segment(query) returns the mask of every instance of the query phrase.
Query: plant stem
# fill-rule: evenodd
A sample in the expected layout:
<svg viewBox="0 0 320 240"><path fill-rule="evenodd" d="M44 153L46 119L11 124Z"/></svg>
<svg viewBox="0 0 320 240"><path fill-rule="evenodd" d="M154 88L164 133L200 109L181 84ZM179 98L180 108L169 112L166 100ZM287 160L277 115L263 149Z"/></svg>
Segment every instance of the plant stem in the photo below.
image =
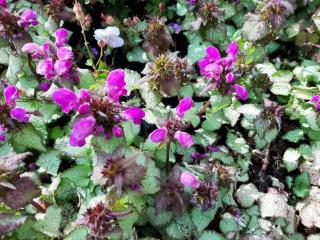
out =
<svg viewBox="0 0 320 240"><path fill-rule="evenodd" d="M89 44L86 37L85 32L85 27L84 27L82 22L80 21L81 30L82 30L81 32L84 38L84 43L86 47L91 63L95 73L97 72L97 71L96 67L94 63L92 54L89 48ZM94 75L93 77L95 78Z"/></svg>
<svg viewBox="0 0 320 240"><path fill-rule="evenodd" d="M166 176L167 176L169 175L170 165L169 159L170 155L170 146L171 142L170 141L167 143L166 154L166 160L165 164L166 172Z"/></svg>
<svg viewBox="0 0 320 240"><path fill-rule="evenodd" d="M39 204L33 200L32 199L31 203L33 206L34 207L40 212L43 213L47 212L46 211L46 209L44 208Z"/></svg>
<svg viewBox="0 0 320 240"><path fill-rule="evenodd" d="M210 98L209 100L207 100L201 109L198 114L199 117L201 117L206 110L211 104Z"/></svg>
<svg viewBox="0 0 320 240"><path fill-rule="evenodd" d="M97 68L98 67L103 56L103 49L104 48L100 47L100 55L98 60L95 66Z"/></svg>

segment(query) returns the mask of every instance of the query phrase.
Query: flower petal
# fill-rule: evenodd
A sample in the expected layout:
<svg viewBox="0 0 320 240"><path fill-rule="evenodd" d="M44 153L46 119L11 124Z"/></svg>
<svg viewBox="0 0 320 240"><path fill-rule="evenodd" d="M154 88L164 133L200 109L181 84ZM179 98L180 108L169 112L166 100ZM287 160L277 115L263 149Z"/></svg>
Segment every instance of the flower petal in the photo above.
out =
<svg viewBox="0 0 320 240"><path fill-rule="evenodd" d="M150 137L151 141L156 143L163 142L167 137L168 132L167 128L161 128L154 130L150 135Z"/></svg>
<svg viewBox="0 0 320 240"><path fill-rule="evenodd" d="M186 112L187 110L188 112L189 108L190 110L193 104L193 101L191 97L185 97L187 98L183 98L179 103L176 109L176 114L179 118L183 118Z"/></svg>
<svg viewBox="0 0 320 240"><path fill-rule="evenodd" d="M52 97L55 103L59 105L62 108L63 112L68 113L72 110L77 110L77 109L79 105L79 100L77 96L74 92L70 90L65 88L62 88L57 90L53 93Z"/></svg>
<svg viewBox="0 0 320 240"><path fill-rule="evenodd" d="M188 133L180 131L177 131L174 136L178 141L181 145L182 147L187 148L191 147L194 143L192 136Z"/></svg>

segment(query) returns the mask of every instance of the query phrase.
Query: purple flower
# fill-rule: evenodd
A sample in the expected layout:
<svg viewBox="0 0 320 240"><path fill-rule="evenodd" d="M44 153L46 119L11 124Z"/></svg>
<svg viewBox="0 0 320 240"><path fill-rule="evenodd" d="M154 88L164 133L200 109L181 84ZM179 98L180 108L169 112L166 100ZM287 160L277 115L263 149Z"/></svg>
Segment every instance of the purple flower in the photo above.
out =
<svg viewBox="0 0 320 240"><path fill-rule="evenodd" d="M30 9L24 11L23 12L20 17L20 21L19 19L18 24L23 28L28 28L30 24L31 25L34 26L38 25L37 17L37 13L34 11Z"/></svg>
<svg viewBox="0 0 320 240"><path fill-rule="evenodd" d="M52 78L54 75L54 65L52 59L48 58L48 59L43 60L39 62L37 66L36 71L39 75L45 76L48 80L52 79Z"/></svg>
<svg viewBox="0 0 320 240"><path fill-rule="evenodd" d="M168 132L167 128L161 128L154 130L150 135L150 137L151 141L156 143L163 142L167 137Z"/></svg>
<svg viewBox="0 0 320 240"><path fill-rule="evenodd" d="M320 95L316 95L312 97L310 101L312 103L314 103L317 110L320 110Z"/></svg>
<svg viewBox="0 0 320 240"><path fill-rule="evenodd" d="M58 75L62 75L67 74L70 70L72 66L72 61L58 60L54 63L54 69L55 71Z"/></svg>
<svg viewBox="0 0 320 240"><path fill-rule="evenodd" d="M6 140L6 134L5 136L6 132L6 127L5 129L4 125L0 124L0 142L2 142Z"/></svg>
<svg viewBox="0 0 320 240"><path fill-rule="evenodd" d="M125 79L125 74L124 70L120 69L117 69L110 72L106 81L106 90L108 98L115 102L119 102L119 98L127 94L127 90L125 88L126 84Z"/></svg>
<svg viewBox="0 0 320 240"><path fill-rule="evenodd" d="M94 118L91 116L88 117L80 119L73 123L72 131L70 137L70 145L73 146L83 147L86 143L85 139L93 133L96 122L95 118Z"/></svg>
<svg viewBox="0 0 320 240"><path fill-rule="evenodd" d="M57 47L63 47L68 41L68 32L67 30L63 28L60 28L56 30L55 35L55 39L56 39L55 43Z"/></svg>
<svg viewBox="0 0 320 240"><path fill-rule="evenodd" d="M142 119L145 115L144 111L137 107L133 107L123 112L122 115L126 120L132 120L134 124L141 124Z"/></svg>
<svg viewBox="0 0 320 240"><path fill-rule="evenodd" d="M60 47L60 49L59 47L57 51L57 55L59 59L60 60L72 60L74 56L72 50L69 49L64 47Z"/></svg>
<svg viewBox="0 0 320 240"><path fill-rule="evenodd" d="M113 136L118 137L122 137L123 135L123 131L121 127L117 126L113 126L112 128L112 132Z"/></svg>
<svg viewBox="0 0 320 240"><path fill-rule="evenodd" d="M40 83L38 87L39 87L40 91L46 92L50 87L51 85L51 83L50 83L42 82L44 83Z"/></svg>
<svg viewBox="0 0 320 240"><path fill-rule="evenodd" d="M234 84L233 86L235 91L237 95L237 98L241 100L247 100L248 98L248 93L245 87L242 86L237 84Z"/></svg>
<svg viewBox="0 0 320 240"><path fill-rule="evenodd" d="M74 92L70 90L65 88L62 88L57 90L53 93L52 97L55 103L59 105L62 108L63 112L68 113L72 110L77 110L79 105L79 101L78 97Z"/></svg>
<svg viewBox="0 0 320 240"><path fill-rule="evenodd" d="M231 72L230 72L226 74L226 82L228 83L232 83L234 80L234 74Z"/></svg>
<svg viewBox="0 0 320 240"><path fill-rule="evenodd" d="M209 46L206 50L207 56L206 54L206 58L208 58L210 62L212 62L219 61L220 59L220 54L219 50L215 47L213 46Z"/></svg>
<svg viewBox="0 0 320 240"><path fill-rule="evenodd" d="M231 56L235 58L236 58L238 51L238 46L237 42L233 41L234 42L231 42L227 48L226 53Z"/></svg>
<svg viewBox="0 0 320 240"><path fill-rule="evenodd" d="M193 101L191 97L185 97L187 98L183 98L179 103L176 109L176 114L179 118L183 118L186 112L187 110L188 112L189 108L190 110L193 104Z"/></svg>
<svg viewBox="0 0 320 240"><path fill-rule="evenodd" d="M199 180L191 173L189 172L183 172L180 176L180 181L184 186L191 187L194 189L195 189L199 188L200 184Z"/></svg>
<svg viewBox="0 0 320 240"><path fill-rule="evenodd" d="M181 31L182 30L181 25L180 25L177 23L171 23L170 25L175 34L179 34Z"/></svg>
<svg viewBox="0 0 320 240"><path fill-rule="evenodd" d="M175 133L174 137L178 140L178 141L181 145L182 147L187 148L191 147L194 144L193 139L191 135L185 132L183 132L179 130Z"/></svg>
<svg viewBox="0 0 320 240"><path fill-rule="evenodd" d="M9 106L14 107L16 103L16 99L20 98L19 97L19 93L17 89L14 85L10 85L8 86L4 89L4 93L5 103Z"/></svg>
<svg viewBox="0 0 320 240"><path fill-rule="evenodd" d="M21 108L15 108L10 111L10 116L11 118L17 120L15 121L27 123L29 122L29 116L27 114L26 110Z"/></svg>
<svg viewBox="0 0 320 240"><path fill-rule="evenodd" d="M8 5L6 0L0 0L0 7L7 9L8 7Z"/></svg>

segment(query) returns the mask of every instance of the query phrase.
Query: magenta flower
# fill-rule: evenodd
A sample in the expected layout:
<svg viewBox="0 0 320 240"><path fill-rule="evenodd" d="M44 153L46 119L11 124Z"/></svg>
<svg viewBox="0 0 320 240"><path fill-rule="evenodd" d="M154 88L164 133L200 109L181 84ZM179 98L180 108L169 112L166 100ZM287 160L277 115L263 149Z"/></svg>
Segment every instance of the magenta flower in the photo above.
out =
<svg viewBox="0 0 320 240"><path fill-rule="evenodd" d="M20 17L20 20L18 22L19 25L23 28L27 29L30 25L34 26L38 25L37 17L37 13L34 11L30 9L24 11L23 12Z"/></svg>
<svg viewBox="0 0 320 240"><path fill-rule="evenodd" d="M60 60L72 60L74 57L72 50L69 49L64 47L60 47L57 51L57 56L59 59Z"/></svg>
<svg viewBox="0 0 320 240"><path fill-rule="evenodd" d="M123 131L121 127L117 126L113 126L112 129L112 134L116 137L122 137L123 135Z"/></svg>
<svg viewBox="0 0 320 240"><path fill-rule="evenodd" d="M141 124L141 122L145 115L144 111L139 108L135 107L134 107L122 112L122 116L127 120L132 120L134 124Z"/></svg>
<svg viewBox="0 0 320 240"><path fill-rule="evenodd" d="M29 121L29 117L28 112L24 109L16 107L16 102L17 100L20 96L17 88L13 85L10 85L6 86L3 93L4 97L4 102L2 105L0 102L0 109L2 112L2 117L0 125L0 142L5 140L7 131L11 129L16 129L15 122L28 123ZM14 120L16 121L11 121Z"/></svg>
<svg viewBox="0 0 320 240"><path fill-rule="evenodd" d="M4 93L5 103L10 106L13 107L16 105L16 99L20 98L19 97L19 93L17 89L14 85L10 85L8 86L4 89Z"/></svg>
<svg viewBox="0 0 320 240"><path fill-rule="evenodd" d="M237 98L241 100L247 100L248 98L248 93L245 87L242 86L237 84L234 84L233 86L237 95Z"/></svg>
<svg viewBox="0 0 320 240"><path fill-rule="evenodd" d="M72 61L58 60L54 63L54 69L56 74L60 75L64 75L68 73L69 73L70 70L72 66Z"/></svg>
<svg viewBox="0 0 320 240"><path fill-rule="evenodd" d="M119 98L127 94L127 90L125 88L126 84L125 79L125 74L124 70L120 69L116 69L116 70L111 71L108 76L106 83L106 91L109 99L110 99L115 102L119 102Z"/></svg>
<svg viewBox="0 0 320 240"><path fill-rule="evenodd" d="M0 7L3 7L1 8L7 9L8 7L7 1L5 0L0 0Z"/></svg>
<svg viewBox="0 0 320 240"><path fill-rule="evenodd" d="M200 184L199 180L191 173L189 172L182 172L182 174L180 176L180 181L184 186L191 187L194 189L195 189L199 188Z"/></svg>
<svg viewBox="0 0 320 240"><path fill-rule="evenodd" d="M213 88L218 89L223 93L233 94L232 93L236 92L238 99L242 100L246 100L248 97L248 93L245 87L235 84L234 65L238 52L238 47L237 42L233 42L229 44L226 50L226 56L222 58L219 51L216 47L211 46L206 49L206 58L200 59L198 63L200 68L200 73L206 77L209 81L206 90L213 89Z"/></svg>
<svg viewBox="0 0 320 240"><path fill-rule="evenodd" d="M186 97L180 101L176 109L176 115L174 119L168 119L163 122L161 127L153 131L150 135L150 140L153 142L158 143L162 143L167 140L170 141L174 141L174 139L178 140L178 141L182 147L187 148L193 145L193 140L191 135L185 132L179 131L184 129L188 126L183 120L184 114L185 116L186 111L190 110L193 104L193 102L191 98L190 97Z"/></svg>
<svg viewBox="0 0 320 240"><path fill-rule="evenodd" d="M54 73L54 64L51 58L49 58L44 60L43 60L38 63L36 70L37 74L44 76L48 79L52 79L53 78L55 74Z"/></svg>
<svg viewBox="0 0 320 240"><path fill-rule="evenodd" d="M45 92L50 88L51 84L50 83L42 82L44 83L40 83L38 86L40 91Z"/></svg>
<svg viewBox="0 0 320 240"><path fill-rule="evenodd" d="M193 102L192 98L190 97L185 97L187 98L183 98L179 103L176 109L176 114L179 118L183 118L185 114L185 112L192 108Z"/></svg>
<svg viewBox="0 0 320 240"><path fill-rule="evenodd" d="M29 116L27 115L27 111L25 109L19 108L15 108L10 111L10 116L11 118L17 120L15 121L27 123L29 122Z"/></svg>
<svg viewBox="0 0 320 240"><path fill-rule="evenodd" d="M314 103L317 110L320 110L320 95L316 95L312 97L310 101L312 103Z"/></svg>
<svg viewBox="0 0 320 240"><path fill-rule="evenodd" d="M177 131L174 136L175 139L177 139L181 146L185 148L189 148L190 147L194 144L193 139L191 135L185 132L179 131Z"/></svg>
<svg viewBox="0 0 320 240"><path fill-rule="evenodd" d="M6 140L6 134L5 136L6 132L6 129L3 124L0 124L0 142L2 142Z"/></svg>
<svg viewBox="0 0 320 240"><path fill-rule="evenodd" d="M96 121L93 117L90 116L88 117L77 120L76 121L73 125L72 130L70 137L70 145L73 146L77 146L81 147L85 145L86 143L85 139L89 136L93 134L94 129Z"/></svg>
<svg viewBox="0 0 320 240"><path fill-rule="evenodd" d="M63 112L68 113L72 110L77 110L79 105L79 101L78 97L74 92L70 90L65 88L62 88L55 91L52 96L53 100L62 108Z"/></svg>
<svg viewBox="0 0 320 240"><path fill-rule="evenodd" d="M132 107L122 106L119 102L115 102L113 98L108 95L103 97L99 96L91 96L89 90L80 88L79 95L70 90L65 88L62 88L55 91L52 96L55 103L59 105L66 114L73 110L77 111L79 114L73 128L70 138L70 143L74 146L83 146L85 143L85 138L93 133L96 136L105 134L104 135L107 140L112 136L117 137L122 137L124 134L120 123L131 120L134 124L140 124L145 115L144 111L137 107ZM94 125L87 132L81 131L78 135L77 131L82 123L84 129L86 124L90 124ZM127 91L124 88L126 84L125 82L120 82L122 83L115 86L120 86L120 91ZM110 84L109 90L113 87L112 92L113 96L117 95L114 85ZM117 75L115 78L111 77L111 80L117 79L121 81L124 80L124 76L117 78ZM118 73L124 73L124 71L119 69ZM86 121L82 121L82 119L86 119ZM110 80L110 76L107 80Z"/></svg>
<svg viewBox="0 0 320 240"><path fill-rule="evenodd" d="M55 35L55 39L56 39L55 43L57 47L63 47L66 43L67 45L68 39L68 32L67 30L63 28L60 28L56 30Z"/></svg>
<svg viewBox="0 0 320 240"><path fill-rule="evenodd" d="M165 128L160 128L153 131L150 135L150 137L151 141L157 143L165 141L165 140L167 137L168 132L167 128L163 127Z"/></svg>

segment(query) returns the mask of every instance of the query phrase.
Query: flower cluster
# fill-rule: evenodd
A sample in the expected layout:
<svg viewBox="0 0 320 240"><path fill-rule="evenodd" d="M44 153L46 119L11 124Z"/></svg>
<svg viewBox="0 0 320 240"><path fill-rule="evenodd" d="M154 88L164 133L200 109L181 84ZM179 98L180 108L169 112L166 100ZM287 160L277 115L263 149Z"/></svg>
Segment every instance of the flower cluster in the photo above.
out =
<svg viewBox="0 0 320 240"><path fill-rule="evenodd" d="M137 161L139 155L126 152L124 148L119 148L111 154L108 154L104 152L97 152L97 161L94 167L92 177L93 182L97 183L103 186L115 186L115 191L119 197L123 191L128 190L139 191L141 187L140 183L142 179L145 175L147 170L145 166L138 164Z"/></svg>
<svg viewBox="0 0 320 240"><path fill-rule="evenodd" d="M79 82L79 78L77 74L75 66L73 64L73 60L74 56L72 50L66 47L68 40L68 31L63 28L58 28L55 33L55 44L49 43L45 43L42 47L35 43L28 43L23 46L22 51L30 54L33 59L37 59L41 60L37 64L36 73L44 77L48 80L61 80L61 82L70 79L75 82Z"/></svg>
<svg viewBox="0 0 320 240"><path fill-rule="evenodd" d="M90 234L95 239L104 239L111 235L113 233L121 232L119 231L121 230L118 223L118 217L124 216L128 214L128 212L123 213L119 213L113 212L110 208L106 206L102 203L97 203L96 205L86 210L86 211L83 216L83 218L78 221L77 222L78 225L84 225L88 227L91 231Z"/></svg>
<svg viewBox="0 0 320 240"><path fill-rule="evenodd" d="M13 125L12 120L14 120L18 122L27 123L29 122L29 115L26 110L22 108L16 107L16 101L20 96L17 88L13 85L10 85L4 88L4 103L0 103L0 123L0 141L5 141L6 137L5 135L7 131L7 127L11 126Z"/></svg>
<svg viewBox="0 0 320 240"><path fill-rule="evenodd" d="M127 94L125 78L125 73L122 69L118 69L111 72L110 73L106 81L106 96L102 97L98 96L92 96L88 90L84 89L80 90L79 96L72 91L66 88L62 88L55 91L52 96L54 101L62 108L63 112L68 113L72 110L76 110L79 114L72 127L72 132L70 138L70 145L82 147L86 143L85 139L92 134L97 135L104 135L108 139L112 136L119 137L123 137L123 131L121 127L122 122L130 120L135 124L140 124L145 114L144 111L137 107L128 107L124 106L119 103L119 98Z"/></svg>
<svg viewBox="0 0 320 240"><path fill-rule="evenodd" d="M231 94L235 92L238 99L242 100L246 100L248 97L248 93L245 87L235 83L235 76L233 72L236 59L238 51L238 46L236 42L231 42L226 50L227 56L222 58L219 51L215 46L211 46L206 49L206 57L202 59L198 62L200 69L200 73L210 80L207 89L217 88L224 93Z"/></svg>
<svg viewBox="0 0 320 240"><path fill-rule="evenodd" d="M310 101L311 103L315 104L316 109L319 110L320 110L320 95L316 95L312 97Z"/></svg>
<svg viewBox="0 0 320 240"><path fill-rule="evenodd" d="M192 99L190 97L186 97L180 101L176 109L176 113L175 118L171 119L168 119L163 122L161 128L159 128L155 130L150 134L150 138L152 142L158 143L162 143L166 141L172 141L175 139L180 143L182 147L187 148L191 147L192 146L194 142L192 136L188 133L180 130L184 130L187 126L183 120L184 117L186 112L192 107L193 103Z"/></svg>
<svg viewBox="0 0 320 240"><path fill-rule="evenodd" d="M17 14L9 12L8 8L8 4L5 0L1 0L3 1L0 1L0 32L3 37L15 39L21 37L25 34L25 31L29 29L30 26L37 26L38 24L37 17L37 13L34 11L30 9L25 10L19 14Z"/></svg>

